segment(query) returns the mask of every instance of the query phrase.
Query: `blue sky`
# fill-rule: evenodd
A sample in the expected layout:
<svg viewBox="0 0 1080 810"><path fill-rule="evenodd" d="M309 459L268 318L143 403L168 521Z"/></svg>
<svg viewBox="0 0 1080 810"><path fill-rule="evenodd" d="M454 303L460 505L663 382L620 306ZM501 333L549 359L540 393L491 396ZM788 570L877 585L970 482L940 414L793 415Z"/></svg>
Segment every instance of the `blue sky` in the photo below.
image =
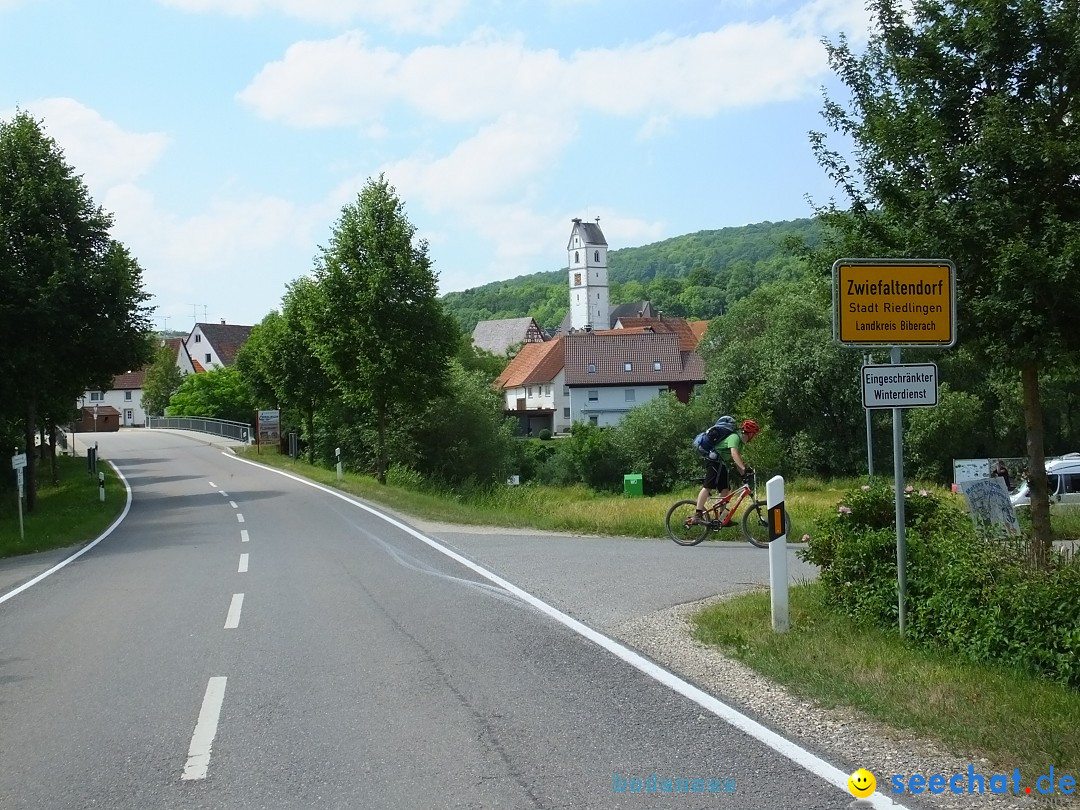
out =
<svg viewBox="0 0 1080 810"><path fill-rule="evenodd" d="M564 266L572 217L598 218L612 250L702 230L808 216L835 191L813 159L806 133L821 128L822 86L835 87L820 40L844 32L856 43L864 39L868 20L861 0L199 0L0 0L0 119L9 120L17 108L31 112L58 143L99 204L115 216L114 234L139 259L160 327L187 331L195 321L255 324L279 305L287 283L309 273L344 205L353 202L366 181L384 171L429 250L443 293Z"/></svg>

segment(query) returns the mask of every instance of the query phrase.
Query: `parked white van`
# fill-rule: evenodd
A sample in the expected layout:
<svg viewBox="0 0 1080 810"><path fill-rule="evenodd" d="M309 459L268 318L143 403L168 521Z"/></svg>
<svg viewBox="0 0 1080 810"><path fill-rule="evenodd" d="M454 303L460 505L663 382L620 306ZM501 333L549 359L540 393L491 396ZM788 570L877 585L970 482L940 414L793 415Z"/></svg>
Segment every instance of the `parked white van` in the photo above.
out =
<svg viewBox="0 0 1080 810"><path fill-rule="evenodd" d="M1051 503L1080 506L1080 453L1070 453L1047 462L1046 468L1048 479L1048 487ZM1011 497L1013 507L1026 506L1030 504L1029 484L1025 480Z"/></svg>

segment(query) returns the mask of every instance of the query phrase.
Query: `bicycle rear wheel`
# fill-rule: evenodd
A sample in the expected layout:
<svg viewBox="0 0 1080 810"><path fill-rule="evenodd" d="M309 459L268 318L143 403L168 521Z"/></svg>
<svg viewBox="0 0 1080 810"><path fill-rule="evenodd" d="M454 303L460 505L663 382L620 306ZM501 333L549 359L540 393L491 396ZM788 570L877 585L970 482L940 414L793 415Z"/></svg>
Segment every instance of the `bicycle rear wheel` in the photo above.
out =
<svg viewBox="0 0 1080 810"><path fill-rule="evenodd" d="M683 546L694 546L703 541L710 531L710 527L707 519L700 522L689 522L694 518L696 509L696 502L691 500L684 500L676 503L669 509L665 521L666 528L671 539L676 543Z"/></svg>
<svg viewBox="0 0 1080 810"><path fill-rule="evenodd" d="M770 539L767 501L756 501L745 510L742 520L742 529L744 537L748 542L757 547L762 548L768 547ZM785 533L790 535L790 516L785 512Z"/></svg>

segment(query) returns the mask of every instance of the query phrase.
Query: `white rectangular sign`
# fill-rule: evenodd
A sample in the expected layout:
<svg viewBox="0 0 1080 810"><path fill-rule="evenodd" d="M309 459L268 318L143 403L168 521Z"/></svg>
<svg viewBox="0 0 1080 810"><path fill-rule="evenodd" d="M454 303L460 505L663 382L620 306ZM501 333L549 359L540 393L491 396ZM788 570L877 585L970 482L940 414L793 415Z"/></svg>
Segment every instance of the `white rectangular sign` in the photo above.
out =
<svg viewBox="0 0 1080 810"><path fill-rule="evenodd" d="M19 453L12 456L12 469L19 469L27 466L27 458L26 453Z"/></svg>
<svg viewBox="0 0 1080 810"><path fill-rule="evenodd" d="M938 405L938 373L936 364L904 364L900 365L863 365L862 370L862 392L864 408L897 408L932 407Z"/></svg>

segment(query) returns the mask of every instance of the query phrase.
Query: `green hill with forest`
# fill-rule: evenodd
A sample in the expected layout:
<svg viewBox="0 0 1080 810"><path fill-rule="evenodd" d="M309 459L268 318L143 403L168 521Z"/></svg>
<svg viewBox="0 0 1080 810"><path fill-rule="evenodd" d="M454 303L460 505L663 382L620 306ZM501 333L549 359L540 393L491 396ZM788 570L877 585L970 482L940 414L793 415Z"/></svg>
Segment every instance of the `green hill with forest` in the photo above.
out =
<svg viewBox="0 0 1080 810"><path fill-rule="evenodd" d="M642 246L616 249L609 252L609 278L612 305L647 300L666 314L693 319L708 319L724 313L725 308L765 283L796 277L803 272L803 262L789 245L800 241L814 248L821 243L823 229L816 218L778 222L768 222L696 232ZM560 324L568 308L567 272L566 268L526 275L443 296L443 303L468 335L478 321L531 316L544 328L551 330Z"/></svg>

